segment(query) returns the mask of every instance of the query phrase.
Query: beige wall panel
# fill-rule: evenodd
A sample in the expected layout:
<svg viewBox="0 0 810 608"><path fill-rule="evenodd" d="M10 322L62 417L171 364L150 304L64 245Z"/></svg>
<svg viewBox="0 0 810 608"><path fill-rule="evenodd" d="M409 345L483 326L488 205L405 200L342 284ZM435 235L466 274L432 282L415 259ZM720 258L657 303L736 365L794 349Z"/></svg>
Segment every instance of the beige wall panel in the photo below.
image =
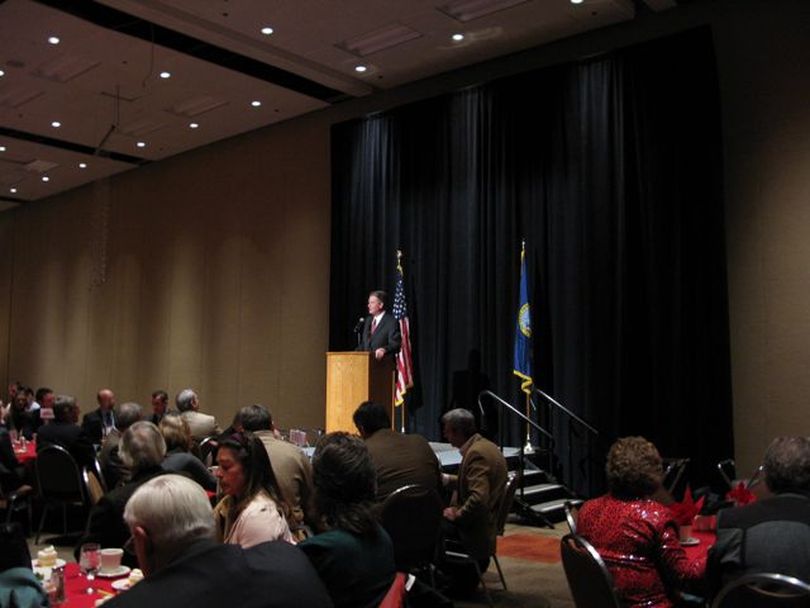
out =
<svg viewBox="0 0 810 608"><path fill-rule="evenodd" d="M9 382L14 380L9 374L9 332L11 328L11 304L13 269L13 239L16 211L12 210L0 214L0 377L3 381L0 385L0 399L5 400L7 398L6 387Z"/></svg>

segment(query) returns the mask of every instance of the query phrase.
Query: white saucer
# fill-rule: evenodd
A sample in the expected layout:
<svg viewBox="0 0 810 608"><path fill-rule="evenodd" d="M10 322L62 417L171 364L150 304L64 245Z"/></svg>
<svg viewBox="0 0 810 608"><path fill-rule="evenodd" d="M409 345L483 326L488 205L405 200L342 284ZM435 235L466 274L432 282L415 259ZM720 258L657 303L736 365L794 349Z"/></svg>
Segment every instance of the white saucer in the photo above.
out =
<svg viewBox="0 0 810 608"><path fill-rule="evenodd" d="M127 590L132 586L128 577L123 579L115 580L111 584L114 589L118 591L123 591Z"/></svg>
<svg viewBox="0 0 810 608"><path fill-rule="evenodd" d="M130 573L131 569L129 566L122 565L117 568L113 570L106 570L108 571L100 570L97 572L96 576L103 578L118 578L126 575Z"/></svg>
<svg viewBox="0 0 810 608"><path fill-rule="evenodd" d="M66 563L64 559L57 558L52 566L40 566L37 559L32 560L32 568L38 568L42 569L47 568L56 568L65 566Z"/></svg>
<svg viewBox="0 0 810 608"><path fill-rule="evenodd" d="M680 541L681 546L692 546L696 545L700 543L700 539L693 537L689 537L685 539Z"/></svg>

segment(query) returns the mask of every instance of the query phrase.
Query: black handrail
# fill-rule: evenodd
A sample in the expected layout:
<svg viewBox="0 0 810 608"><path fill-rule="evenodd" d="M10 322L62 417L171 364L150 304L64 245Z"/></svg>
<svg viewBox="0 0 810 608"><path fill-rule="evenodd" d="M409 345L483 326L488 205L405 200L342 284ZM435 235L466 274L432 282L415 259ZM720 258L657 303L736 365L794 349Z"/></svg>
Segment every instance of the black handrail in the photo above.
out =
<svg viewBox="0 0 810 608"><path fill-rule="evenodd" d="M533 387L533 391L539 394L574 420L579 423L594 435L599 436L599 431L591 425L584 421L584 420L546 393L538 388Z"/></svg>

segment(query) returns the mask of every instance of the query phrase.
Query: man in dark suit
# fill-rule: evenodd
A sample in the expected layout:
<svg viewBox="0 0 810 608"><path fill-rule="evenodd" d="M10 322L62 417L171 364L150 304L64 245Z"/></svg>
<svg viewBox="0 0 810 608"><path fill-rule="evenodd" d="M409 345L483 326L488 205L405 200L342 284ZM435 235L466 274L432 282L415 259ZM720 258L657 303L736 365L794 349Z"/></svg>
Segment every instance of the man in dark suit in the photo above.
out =
<svg viewBox="0 0 810 608"><path fill-rule="evenodd" d="M717 541L709 553L707 564L707 584L710 597L726 583L745 574L771 572L795 577L806 582L810 580L810 437L779 437L772 442L764 456L765 483L773 495L742 507L723 510L718 514L717 529Z"/></svg>
<svg viewBox="0 0 810 608"><path fill-rule="evenodd" d="M401 344L401 336L398 321L385 308L387 300L386 292L378 290L369 294L367 305L369 315L364 321L360 344L356 350L373 352L376 359L381 360L387 355L395 355L399 352Z"/></svg>
<svg viewBox="0 0 810 608"><path fill-rule="evenodd" d="M145 575L145 579L108 602L109 608L126 608L130 607L171 608L182 605L198 608L222 608L226 606L245 608L296 608L300 607L327 608L333 605L323 584L304 553L293 545L279 541L260 544L247 549L235 544L217 544L214 539L214 518L206 494L198 484L181 476L170 474L153 479L141 486L128 501L124 515L140 566Z"/></svg>
<svg viewBox="0 0 810 608"><path fill-rule="evenodd" d="M412 483L439 491L441 487L441 474L439 462L426 439L420 435L399 433L391 429L391 422L387 411L382 405L368 401L361 404L354 413L353 420L370 453L377 474L377 500L383 500L396 489Z"/></svg>
<svg viewBox="0 0 810 608"><path fill-rule="evenodd" d="M115 428L115 418L113 410L115 403L115 394L109 389L102 389L97 394L97 400L99 407L95 410L85 415L82 422L82 427L87 435L94 444L100 445L109 432Z"/></svg>
<svg viewBox="0 0 810 608"><path fill-rule="evenodd" d="M37 440L37 451L49 445L58 445L63 447L69 452L80 467L86 466L92 469L95 453L92 444L82 428L77 425L78 417L78 407L74 397L66 395L60 395L55 398L53 409L54 420L50 423L39 428Z"/></svg>

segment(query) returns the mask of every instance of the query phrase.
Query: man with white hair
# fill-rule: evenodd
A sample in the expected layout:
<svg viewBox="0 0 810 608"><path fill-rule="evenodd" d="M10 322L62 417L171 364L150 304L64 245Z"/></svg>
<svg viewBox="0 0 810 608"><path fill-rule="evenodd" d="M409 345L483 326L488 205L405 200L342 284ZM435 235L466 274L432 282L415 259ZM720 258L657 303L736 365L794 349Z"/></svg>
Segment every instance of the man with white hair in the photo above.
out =
<svg viewBox="0 0 810 608"><path fill-rule="evenodd" d="M119 455L123 463L130 470L130 481L104 495L92 509L87 532L77 545L75 552L78 561L80 545L86 542L99 542L103 548L122 547L129 537L129 532L123 518L124 509L128 500L140 486L155 477L166 473L161 465L166 452L165 441L157 426L148 421L140 421L133 424L124 432L119 445ZM125 555L123 561L124 565L132 566L136 565L134 557Z"/></svg>
<svg viewBox="0 0 810 608"><path fill-rule="evenodd" d="M206 494L198 484L184 477L170 474L153 479L141 486L127 503L124 516L131 534L132 544L145 578L126 592L111 599L107 604L110 608L142 607L157 608L174 608L179 605L197 608L236 606L241 608L332 607L332 602L316 572L299 548L284 542L267 542L244 550L240 545L216 543L214 519Z"/></svg>
<svg viewBox="0 0 810 608"><path fill-rule="evenodd" d="M223 433L214 416L199 412L199 400L197 394L192 389L188 388L181 391L176 397L176 407L188 424L193 439L198 442L207 437Z"/></svg>

